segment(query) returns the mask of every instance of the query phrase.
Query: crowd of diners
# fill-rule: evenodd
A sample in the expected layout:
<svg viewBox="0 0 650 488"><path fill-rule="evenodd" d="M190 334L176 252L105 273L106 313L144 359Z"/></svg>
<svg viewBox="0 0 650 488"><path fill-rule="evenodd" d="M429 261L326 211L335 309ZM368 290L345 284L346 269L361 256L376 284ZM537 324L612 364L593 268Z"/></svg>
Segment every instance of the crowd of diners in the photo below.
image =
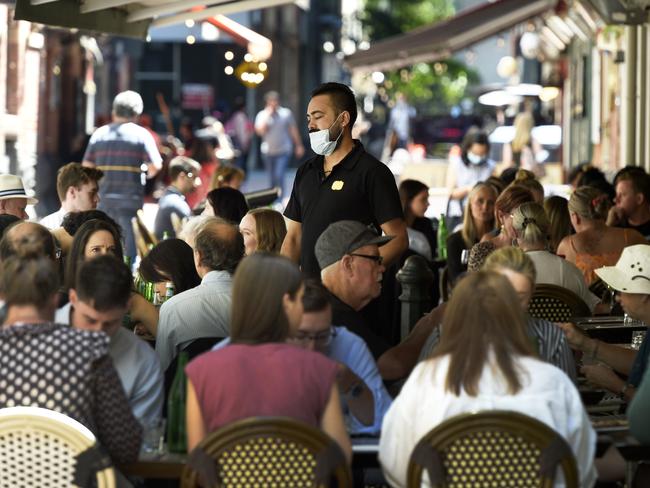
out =
<svg viewBox="0 0 650 488"><path fill-rule="evenodd" d="M337 442L349 463L352 457L350 435L379 436L379 461L389 484L404 487L410 453L423 434L457 414L495 409L522 412L550 426L567 441L576 459L581 487L623 475L623 460L614 448L596 460L596 435L576 387L579 376L624 398L632 434L644 443L650 443L650 383L647 335L638 351L587 337L574 323L555 324L526 314L536 284L554 284L575 292L594 313L611 313L613 299L592 293L589 286L600 279L616 292L616 300L628 316L650 324L650 247L646 242L650 220L650 177L637 168L624 168L614 180L614 200L601 187L577 183L569 199L544 196L544 190L533 174L521 169L495 177L485 134L472 130L458 159L450 162L450 185L456 223L447 239L450 300L436 305L400 344L391 344L374 325L372 307L377 301L398 299L382 292L382 283L404 256L419 254L432 263L437 253L436 232L426 215L428 187L408 179L396 185L386 166L370 157L350 134L357 114L353 96L345 85L329 84L314 91L307 114L310 135L325 130L336 144L323 149L300 169L285 215L269 208L251 209L234 187L207 191L203 213L184 222L181 229L156 244L133 268L124 262L123 227L106 213L95 209L103 172L74 162L60 170L57 184L64 212L50 227L26 219L25 206L33 203L18 177L1 174L0 188L0 289L3 325L0 336L0 407L31 405L59 411L88 426L117 465L137 459L144 431L159 423L167 393L164 378L181 352L197 340L212 340L186 367L187 387L186 422L188 451L226 424L249 417L286 416L321 429ZM172 162L172 186L200 169L186 157ZM165 300L160 307L144 298L134 286L134 273ZM375 212L377 226L358 216L367 211ZM594 169L584 168L571 179L578 181ZM578 351L593 364L577 362ZM335 211L336 195L346 206Z"/></svg>

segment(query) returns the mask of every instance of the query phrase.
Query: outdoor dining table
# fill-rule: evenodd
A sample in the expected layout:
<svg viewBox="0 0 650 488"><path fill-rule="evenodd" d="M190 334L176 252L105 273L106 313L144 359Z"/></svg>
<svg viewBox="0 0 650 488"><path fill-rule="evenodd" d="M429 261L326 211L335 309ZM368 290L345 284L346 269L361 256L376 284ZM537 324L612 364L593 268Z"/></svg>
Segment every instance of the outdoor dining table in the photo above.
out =
<svg viewBox="0 0 650 488"><path fill-rule="evenodd" d="M577 317L572 320L577 326L589 336L603 341L609 343L628 344L632 343L636 332L643 332L647 331L647 325L641 322L627 319L623 316L596 316L592 317Z"/></svg>

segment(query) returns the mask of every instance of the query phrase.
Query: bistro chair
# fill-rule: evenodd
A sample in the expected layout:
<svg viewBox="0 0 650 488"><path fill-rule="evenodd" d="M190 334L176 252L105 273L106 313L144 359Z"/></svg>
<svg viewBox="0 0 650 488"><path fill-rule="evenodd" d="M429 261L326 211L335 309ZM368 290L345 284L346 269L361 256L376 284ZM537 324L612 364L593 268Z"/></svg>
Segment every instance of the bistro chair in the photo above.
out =
<svg viewBox="0 0 650 488"><path fill-rule="evenodd" d="M258 486L280 486L284 488L331 486L329 481L334 480L339 488L352 487L352 479L349 467L340 448L333 440L320 430L293 419L281 417L254 417L232 423L210 434L193 450L183 471L181 481L181 488L193 488L199 486L213 487Z"/></svg>
<svg viewBox="0 0 650 488"><path fill-rule="evenodd" d="M0 410L0 487L12 488L97 486L99 488L115 488L115 475L109 458L96 449L96 439L89 429L70 417L54 411L36 407L9 407ZM94 476L97 485L92 484Z"/></svg>
<svg viewBox="0 0 650 488"><path fill-rule="evenodd" d="M407 488L421 488L423 472L427 473L431 486L444 488L449 487L479 488L488 487L549 488L553 486L557 468L561 466L566 488L577 488L579 482L575 459L570 447L560 435L542 422L517 412L505 411L487 411L478 413L463 414L450 418L429 432L418 442L411 455L407 471Z"/></svg>
<svg viewBox="0 0 650 488"><path fill-rule="evenodd" d="M535 286L535 290L529 304L528 313L533 317L544 319L553 322L565 322L569 321L574 317L587 317L591 316L591 312L587 304L577 295L572 291L556 285L548 284L540 284Z"/></svg>

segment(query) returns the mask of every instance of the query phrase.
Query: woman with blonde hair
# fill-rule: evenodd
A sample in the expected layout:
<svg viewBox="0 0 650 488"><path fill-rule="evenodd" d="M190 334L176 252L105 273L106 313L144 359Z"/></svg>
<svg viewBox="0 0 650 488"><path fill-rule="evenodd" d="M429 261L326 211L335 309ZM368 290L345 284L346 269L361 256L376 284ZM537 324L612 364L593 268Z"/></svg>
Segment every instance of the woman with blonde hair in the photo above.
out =
<svg viewBox="0 0 650 488"><path fill-rule="evenodd" d="M536 178L533 172L523 169L519 169L516 174L515 178L511 184L521 186L529 190L533 195L535 202L542 204L544 200L544 189L541 183Z"/></svg>
<svg viewBox="0 0 650 488"><path fill-rule="evenodd" d="M526 188L516 185L510 185L500 194L495 203L495 216L496 224L500 226L497 235L491 233L483 236L480 242L472 247L469 254L468 263L468 270L475 271L480 269L488 255L497 249L504 247L511 246L516 236L512 227L512 212L523 203L535 201L532 193Z"/></svg>
<svg viewBox="0 0 650 488"><path fill-rule="evenodd" d="M550 224L543 207L537 203L523 203L512 213L513 227L516 234L516 241L518 245L534 263L536 271L536 284L552 284L568 289L583 299L592 311L600 299L589 291L582 274L575 265L549 252L548 236Z"/></svg>
<svg viewBox="0 0 650 488"><path fill-rule="evenodd" d="M468 195L468 204L465 208L464 213L462 229L451 234L447 240L447 266L449 279L452 284L467 268L467 258L463 259L463 252L467 255L470 249L481 240L483 236L493 230L495 226L494 206L498 196L496 189L491 185L485 182L478 182Z"/></svg>
<svg viewBox="0 0 650 488"><path fill-rule="evenodd" d="M586 282L589 286L596 280L595 269L605 266L611 266L615 265L625 247L636 244L647 244L645 239L637 230L612 227L606 226L606 220L611 204L608 197L598 189L591 187L580 187L571 196L568 206L571 223L577 233L564 238L560 243L557 250L558 255L564 257L578 267L584 276Z"/></svg>
<svg viewBox="0 0 650 488"><path fill-rule="evenodd" d="M535 125L533 114L529 111L525 111L520 113L516 116L513 124L514 128L514 136L511 143L504 145L503 154L503 162L509 166L513 166L517 168L522 168L531 171L538 177L545 175L544 167L538 163L535 155L542 152L541 146L532 138L532 131Z"/></svg>
<svg viewBox="0 0 650 488"><path fill-rule="evenodd" d="M444 421L459 414L489 410L504 410L515 411L535 418L558 432L569 444L577 461L581 486L592 486L597 478L593 463L595 453L596 437L577 390L569 378L554 366L538 359L529 337L523 309L518 305L517 294L506 277L498 273L482 271L470 274L459 282L445 312L440 342L432 357L418 364L385 416L379 446L379 459L384 473L391 486L405 487L409 457L418 441L429 431Z"/></svg>
<svg viewBox="0 0 650 488"><path fill-rule="evenodd" d="M244 240L245 252L247 256L257 251L261 251L275 253L279 254L286 234L286 224L282 215L278 212L269 208L256 208L248 212L242 219L240 223L239 228Z"/></svg>

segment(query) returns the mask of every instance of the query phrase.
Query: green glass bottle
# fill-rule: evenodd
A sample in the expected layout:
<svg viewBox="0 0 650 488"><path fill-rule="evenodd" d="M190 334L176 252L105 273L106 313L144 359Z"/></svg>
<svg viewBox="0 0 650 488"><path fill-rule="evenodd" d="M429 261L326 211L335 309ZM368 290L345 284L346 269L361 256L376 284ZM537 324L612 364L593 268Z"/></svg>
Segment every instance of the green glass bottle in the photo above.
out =
<svg viewBox="0 0 650 488"><path fill-rule="evenodd" d="M163 233L162 240L166 240L170 238L170 234L169 231L164 231Z"/></svg>
<svg viewBox="0 0 650 488"><path fill-rule="evenodd" d="M437 244L438 260L447 260L447 239L448 233L445 221L445 217L444 214L441 214L438 226L437 235Z"/></svg>
<svg viewBox="0 0 650 488"><path fill-rule="evenodd" d="M188 362L188 353L182 350L178 356L177 369L169 393L167 401L167 443L169 452L176 453L187 453L186 424L186 397L187 381L184 369Z"/></svg>

